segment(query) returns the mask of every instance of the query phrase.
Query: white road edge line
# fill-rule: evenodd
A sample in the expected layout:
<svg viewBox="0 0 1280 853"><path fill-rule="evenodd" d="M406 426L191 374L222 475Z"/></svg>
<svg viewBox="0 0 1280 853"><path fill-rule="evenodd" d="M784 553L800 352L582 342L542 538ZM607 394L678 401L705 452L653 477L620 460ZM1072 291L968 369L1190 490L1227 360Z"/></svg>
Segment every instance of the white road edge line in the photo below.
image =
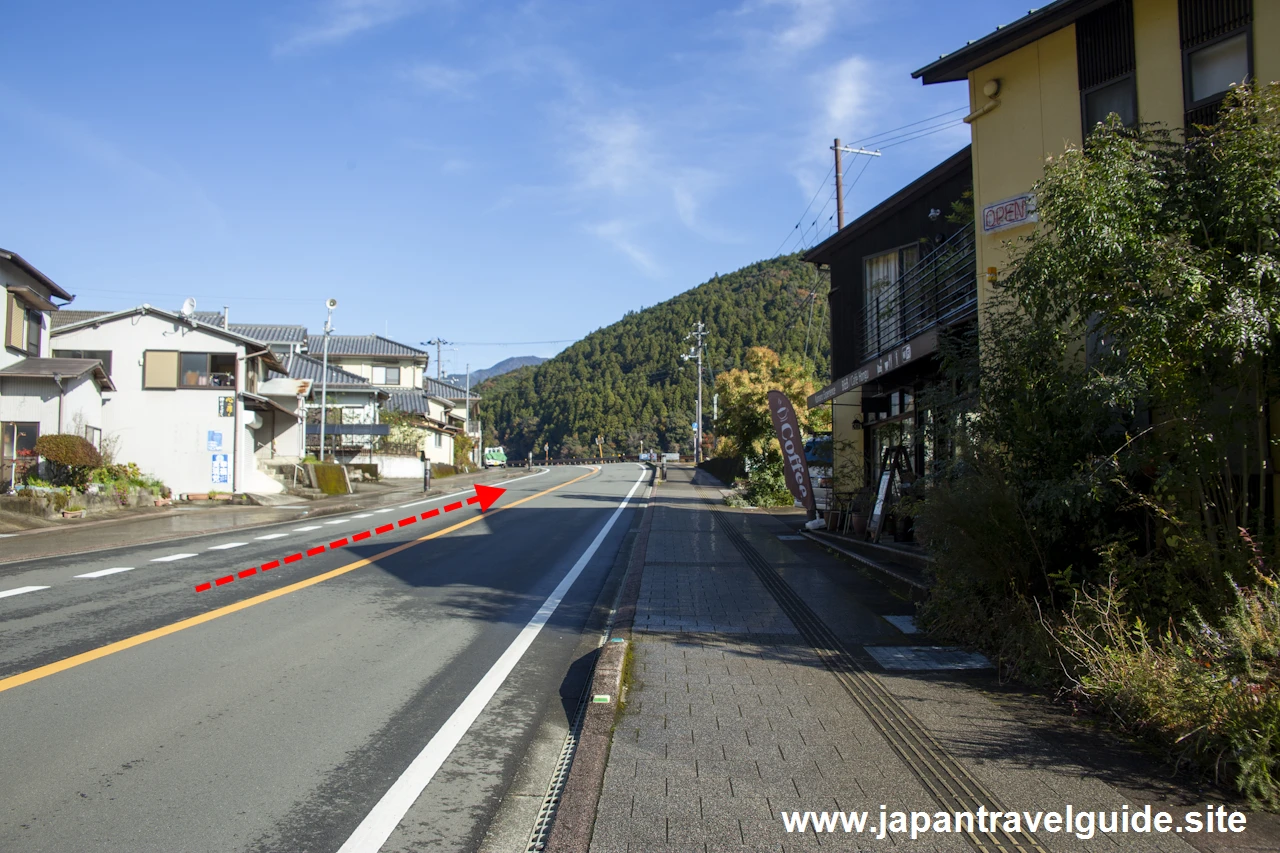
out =
<svg viewBox="0 0 1280 853"><path fill-rule="evenodd" d="M274 533L276 534L271 534L255 537L255 541L259 541L272 540L286 537L290 534L284 533Z"/></svg>
<svg viewBox="0 0 1280 853"><path fill-rule="evenodd" d="M116 567L74 576L76 578L97 578L117 573L125 572L134 570L134 567Z"/></svg>
<svg viewBox="0 0 1280 853"><path fill-rule="evenodd" d="M196 556L196 553L179 553L151 560L151 562L167 562L174 561Z"/></svg>
<svg viewBox="0 0 1280 853"><path fill-rule="evenodd" d="M8 590L0 591L0 598L8 597L46 589L51 588L48 586L27 586Z"/></svg>
<svg viewBox="0 0 1280 853"><path fill-rule="evenodd" d="M321 529L319 524L314 526L307 526L293 529L296 532L306 532Z"/></svg>
<svg viewBox="0 0 1280 853"><path fill-rule="evenodd" d="M231 542L214 546L210 546L209 550L226 550L247 545L249 543L243 542Z"/></svg>
<svg viewBox="0 0 1280 853"><path fill-rule="evenodd" d="M398 779L393 784L342 846L337 853L377 853L415 802L531 645L628 505L644 478L643 472L589 546L514 640Z"/></svg>

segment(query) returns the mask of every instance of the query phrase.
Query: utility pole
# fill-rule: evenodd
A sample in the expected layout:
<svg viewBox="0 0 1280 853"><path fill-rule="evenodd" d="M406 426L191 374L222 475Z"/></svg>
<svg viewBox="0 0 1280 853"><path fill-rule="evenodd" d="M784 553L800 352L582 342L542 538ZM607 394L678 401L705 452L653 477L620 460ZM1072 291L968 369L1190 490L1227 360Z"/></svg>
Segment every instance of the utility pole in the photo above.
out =
<svg viewBox="0 0 1280 853"><path fill-rule="evenodd" d="M832 148L835 158L835 169L837 212L837 231L844 228L844 197L841 152L860 155L880 157L882 153L859 148L855 149L841 145L840 138L835 138Z"/></svg>
<svg viewBox="0 0 1280 853"><path fill-rule="evenodd" d="M694 455L695 465L702 461L702 446L703 418L702 414L703 396L703 374L702 367L704 348L704 339L707 334L705 324L698 321L693 330L685 339L693 341L690 352L682 357L686 360L697 358L698 388L695 428L695 450Z"/></svg>
<svg viewBox="0 0 1280 853"><path fill-rule="evenodd" d="M425 345L434 345L437 350L437 379L442 381L443 378L442 371L441 350L443 345L452 345L452 343L444 340L437 336L435 339L425 342Z"/></svg>
<svg viewBox="0 0 1280 853"><path fill-rule="evenodd" d="M337 304L337 300L331 298L326 301L327 317L323 331L322 393L322 398L320 426L320 461L325 462L325 448L327 413L327 376L329 341L332 330L332 317L333 311Z"/></svg>

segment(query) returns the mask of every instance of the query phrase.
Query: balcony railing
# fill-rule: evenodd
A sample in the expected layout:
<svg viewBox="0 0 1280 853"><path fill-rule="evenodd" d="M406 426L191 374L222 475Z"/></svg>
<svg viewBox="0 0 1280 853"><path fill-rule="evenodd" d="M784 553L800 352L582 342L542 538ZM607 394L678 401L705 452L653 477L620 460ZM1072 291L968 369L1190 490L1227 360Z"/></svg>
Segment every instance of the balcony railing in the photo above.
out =
<svg viewBox="0 0 1280 853"><path fill-rule="evenodd" d="M977 290L975 236L974 227L962 228L909 269L895 282L867 283L869 298L864 301L860 362L868 361L937 325L943 325L961 318L976 308Z"/></svg>

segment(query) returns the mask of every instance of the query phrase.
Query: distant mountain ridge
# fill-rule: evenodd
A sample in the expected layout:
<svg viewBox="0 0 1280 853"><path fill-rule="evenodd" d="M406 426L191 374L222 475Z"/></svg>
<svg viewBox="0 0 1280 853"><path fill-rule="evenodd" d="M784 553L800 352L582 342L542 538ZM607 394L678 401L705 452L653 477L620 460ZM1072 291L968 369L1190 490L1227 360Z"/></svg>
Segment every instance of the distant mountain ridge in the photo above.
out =
<svg viewBox="0 0 1280 853"><path fill-rule="evenodd" d="M683 359L690 347L688 336L699 320L707 325L703 413L712 432L714 376L742 365L749 346L764 346L807 363L815 378L825 383L829 374L829 341L827 315L828 278L793 254L754 263L705 282L662 303L625 314L619 321L593 332L544 363L490 379L479 389L486 443L506 446L508 455L522 457L531 452L569 457L594 455L597 451L634 453L642 449L677 450L691 446L697 385L696 363Z"/></svg>
<svg viewBox="0 0 1280 853"><path fill-rule="evenodd" d="M507 358L486 369L480 369L470 372L472 388L488 379L500 376L526 366L536 366L548 360L542 357L528 355ZM467 380L467 374L448 374L445 380L460 387L465 387Z"/></svg>

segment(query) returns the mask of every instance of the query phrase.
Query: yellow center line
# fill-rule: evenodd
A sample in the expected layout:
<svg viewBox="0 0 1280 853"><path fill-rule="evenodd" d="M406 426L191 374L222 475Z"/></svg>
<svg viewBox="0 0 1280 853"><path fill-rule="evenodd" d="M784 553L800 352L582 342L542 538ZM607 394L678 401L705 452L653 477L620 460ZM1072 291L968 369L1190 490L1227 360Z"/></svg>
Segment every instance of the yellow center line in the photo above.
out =
<svg viewBox="0 0 1280 853"><path fill-rule="evenodd" d="M542 491L474 516L451 526L340 567L262 594L228 605L48 664L0 680L0 693L8 690L181 631L315 585L363 567L480 521L486 517L511 509L599 473L598 469Z"/></svg>

